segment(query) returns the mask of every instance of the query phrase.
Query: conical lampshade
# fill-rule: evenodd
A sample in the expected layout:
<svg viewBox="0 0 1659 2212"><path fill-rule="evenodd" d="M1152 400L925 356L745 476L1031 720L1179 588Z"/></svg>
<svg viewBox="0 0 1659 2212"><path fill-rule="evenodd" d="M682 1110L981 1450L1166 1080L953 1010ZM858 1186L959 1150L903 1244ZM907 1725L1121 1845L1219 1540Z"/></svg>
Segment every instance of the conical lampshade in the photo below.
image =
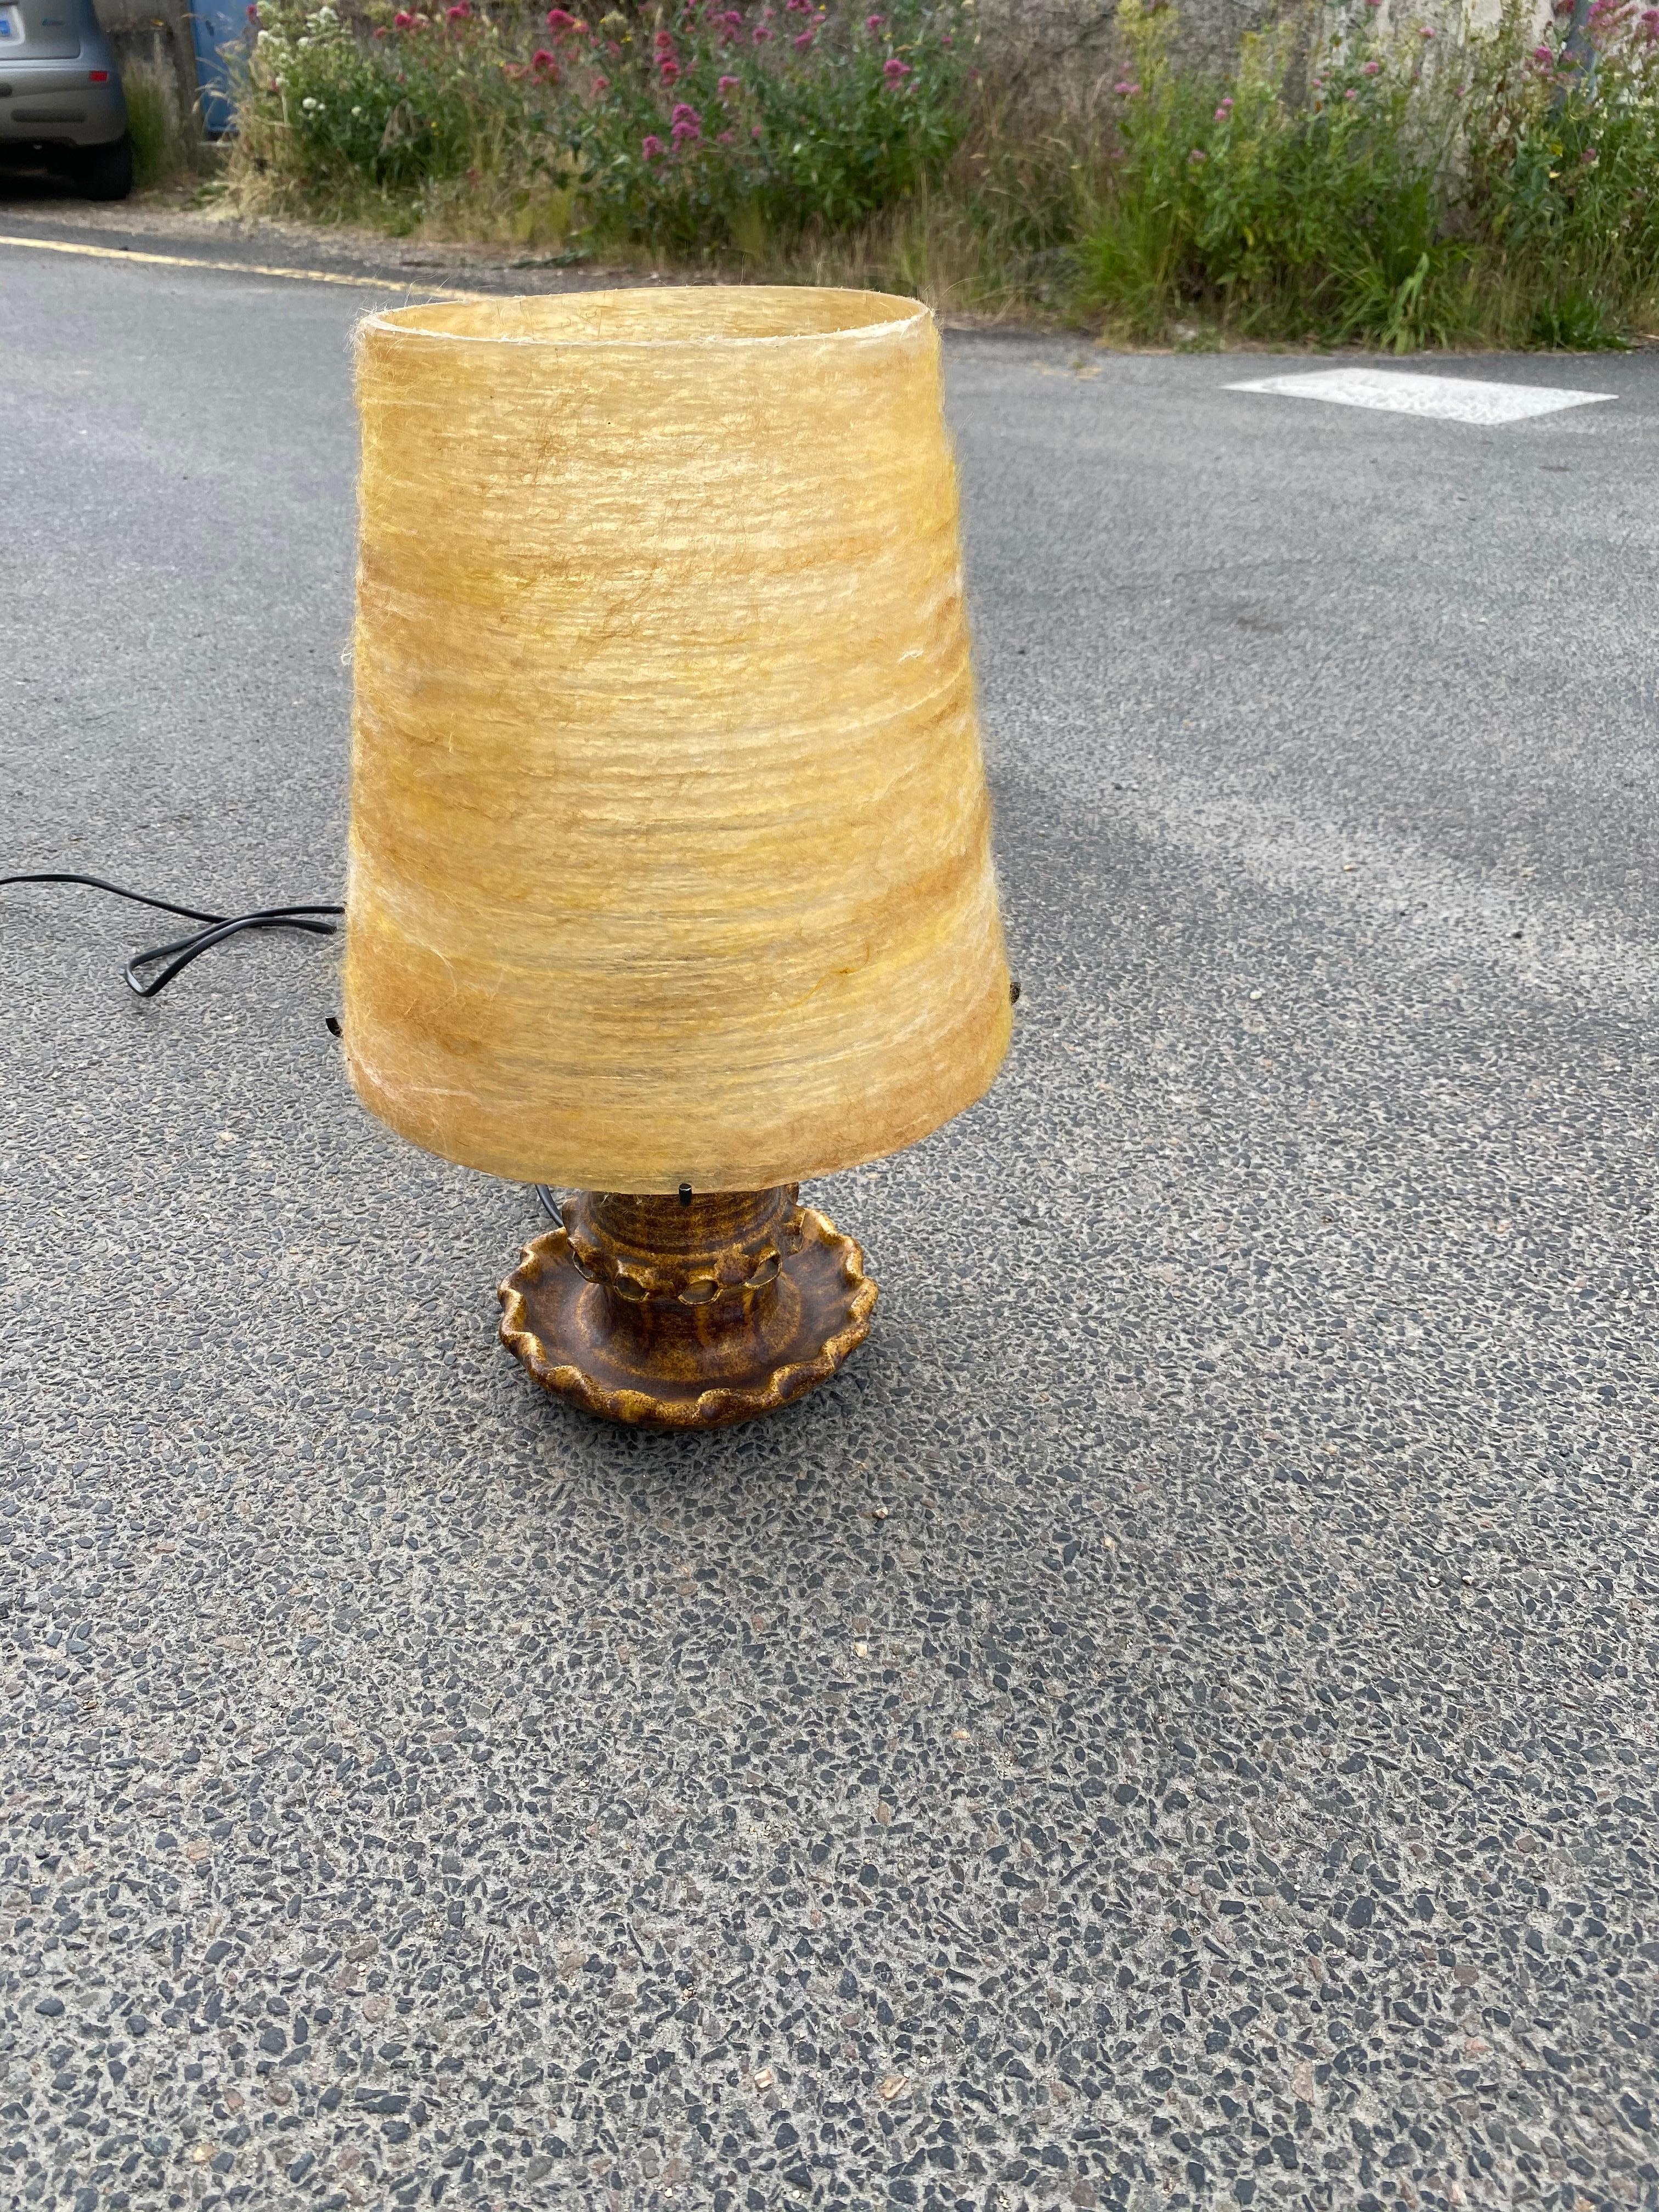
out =
<svg viewBox="0 0 1659 2212"><path fill-rule="evenodd" d="M352 1081L372 1111L416 1146L501 1177L622 1194L751 1192L847 1167L919 1140L983 1092L1006 1049L1011 1012L964 617L955 478L942 416L939 335L915 302L855 291L714 287L437 304L373 315L360 327L357 374L363 436L344 1039Z"/></svg>

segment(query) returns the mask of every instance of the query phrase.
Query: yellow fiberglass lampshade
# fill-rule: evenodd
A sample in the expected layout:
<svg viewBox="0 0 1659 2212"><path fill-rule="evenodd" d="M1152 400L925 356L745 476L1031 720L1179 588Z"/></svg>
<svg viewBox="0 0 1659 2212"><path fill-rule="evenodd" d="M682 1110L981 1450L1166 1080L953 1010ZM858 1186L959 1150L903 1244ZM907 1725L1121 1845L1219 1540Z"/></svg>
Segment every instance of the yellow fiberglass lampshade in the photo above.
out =
<svg viewBox="0 0 1659 2212"><path fill-rule="evenodd" d="M932 315L912 301L851 290L706 287L443 303L371 315L357 336L362 459L344 1039L352 1081L372 1111L415 1145L499 1177L617 1193L755 1191L838 1170L912 1144L974 1101L990 1084L1010 1037L1010 1001L965 623L956 483L942 413L939 343Z"/></svg>

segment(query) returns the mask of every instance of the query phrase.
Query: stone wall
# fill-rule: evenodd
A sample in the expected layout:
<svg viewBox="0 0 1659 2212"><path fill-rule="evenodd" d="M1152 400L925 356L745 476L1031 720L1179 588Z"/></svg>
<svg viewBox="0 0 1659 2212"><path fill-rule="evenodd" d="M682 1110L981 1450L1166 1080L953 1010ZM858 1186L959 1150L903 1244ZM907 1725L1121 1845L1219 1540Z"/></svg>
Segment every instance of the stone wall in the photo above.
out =
<svg viewBox="0 0 1659 2212"><path fill-rule="evenodd" d="M1116 0L977 0L982 38L996 54L999 78L1024 83L1036 94L1049 89L1064 102L1091 76L1097 77L1115 67L1116 54ZM1176 52L1196 65L1223 67L1236 56L1245 36L1289 17L1298 18L1312 31L1317 12L1304 0L1168 0L1176 19Z"/></svg>
<svg viewBox="0 0 1659 2212"><path fill-rule="evenodd" d="M184 0L94 0L97 19L111 42L124 73L136 64L172 82L181 118L196 116L198 90L191 21Z"/></svg>

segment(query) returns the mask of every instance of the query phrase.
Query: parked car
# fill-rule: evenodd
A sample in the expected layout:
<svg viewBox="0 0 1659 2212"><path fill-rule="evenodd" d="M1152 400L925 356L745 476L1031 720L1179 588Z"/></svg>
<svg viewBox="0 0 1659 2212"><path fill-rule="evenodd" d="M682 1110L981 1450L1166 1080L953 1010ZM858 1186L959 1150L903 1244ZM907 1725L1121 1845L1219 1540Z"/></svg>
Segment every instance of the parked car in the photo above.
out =
<svg viewBox="0 0 1659 2212"><path fill-rule="evenodd" d="M44 167L74 184L85 197L103 201L125 198L132 188L133 163L125 102L116 60L94 13L93 0L0 0L0 163Z"/></svg>

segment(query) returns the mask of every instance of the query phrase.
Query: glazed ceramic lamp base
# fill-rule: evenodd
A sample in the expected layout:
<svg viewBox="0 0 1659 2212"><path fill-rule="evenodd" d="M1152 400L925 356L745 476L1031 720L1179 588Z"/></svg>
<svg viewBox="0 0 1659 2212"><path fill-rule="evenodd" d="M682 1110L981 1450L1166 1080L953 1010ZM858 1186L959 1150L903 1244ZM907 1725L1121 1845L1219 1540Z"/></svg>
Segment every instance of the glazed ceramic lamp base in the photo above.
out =
<svg viewBox="0 0 1659 2212"><path fill-rule="evenodd" d="M565 1203L562 1227L533 1240L501 1288L501 1339L544 1387L591 1413L617 1421L658 1429L702 1429L732 1425L788 1404L830 1377L866 1336L878 1294L858 1245L799 1200L797 1187L668 1197L581 1192Z"/></svg>

